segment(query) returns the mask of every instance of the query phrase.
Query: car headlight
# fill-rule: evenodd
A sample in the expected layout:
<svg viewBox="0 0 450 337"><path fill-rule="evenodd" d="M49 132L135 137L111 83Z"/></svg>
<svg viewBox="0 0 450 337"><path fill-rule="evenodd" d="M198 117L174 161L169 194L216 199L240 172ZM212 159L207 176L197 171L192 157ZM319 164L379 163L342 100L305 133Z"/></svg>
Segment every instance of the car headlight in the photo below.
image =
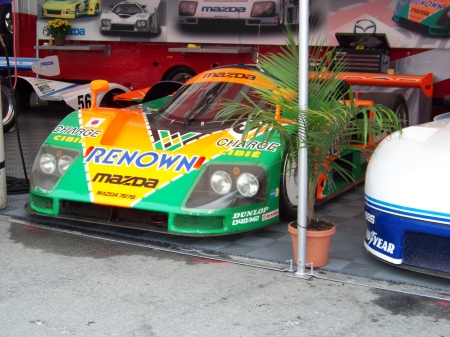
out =
<svg viewBox="0 0 450 337"><path fill-rule="evenodd" d="M231 178L227 172L223 171L215 171L211 177L211 186L214 191L219 194L228 194L231 189L232 183Z"/></svg>
<svg viewBox="0 0 450 337"><path fill-rule="evenodd" d="M249 173L242 173L238 178L236 183L238 191L244 196L247 197L251 197L257 194L259 188L259 184L258 180L253 174Z"/></svg>
<svg viewBox="0 0 450 337"><path fill-rule="evenodd" d="M61 174L63 174L70 166L73 160L73 158L68 155L63 155L58 161L58 169Z"/></svg>
<svg viewBox="0 0 450 337"><path fill-rule="evenodd" d="M81 155L81 150L77 150L60 148L44 145L40 149L38 154L34 162L33 167L31 172L30 187L35 190L38 190L43 193L49 193L68 170L74 162L77 157Z"/></svg>
<svg viewBox="0 0 450 337"><path fill-rule="evenodd" d="M261 163L258 165L224 164L215 164L207 165L196 181L183 206L190 209L222 209L242 206L265 202L267 195L267 175L265 165Z"/></svg>
<svg viewBox="0 0 450 337"><path fill-rule="evenodd" d="M275 16L276 10L276 6L274 2L272 1L266 1L264 2L257 2L253 4L250 16L253 17L271 17Z"/></svg>
<svg viewBox="0 0 450 337"><path fill-rule="evenodd" d="M409 0L398 0L398 1L395 7L394 12L395 15L398 15L403 8L409 3Z"/></svg>
<svg viewBox="0 0 450 337"><path fill-rule="evenodd" d="M111 20L107 19L102 19L101 21L101 25L103 28L110 29L111 25Z"/></svg>
<svg viewBox="0 0 450 337"><path fill-rule="evenodd" d="M147 24L145 20L140 20L136 21L136 27L139 28L144 28L148 25Z"/></svg>
<svg viewBox="0 0 450 337"><path fill-rule="evenodd" d="M47 174L51 174L55 171L56 167L56 161L55 157L51 154L47 153L44 153L39 159L40 168L43 173Z"/></svg>
<svg viewBox="0 0 450 337"><path fill-rule="evenodd" d="M179 15L182 16L192 16L195 14L197 6L197 2L195 1L180 1L179 8Z"/></svg>

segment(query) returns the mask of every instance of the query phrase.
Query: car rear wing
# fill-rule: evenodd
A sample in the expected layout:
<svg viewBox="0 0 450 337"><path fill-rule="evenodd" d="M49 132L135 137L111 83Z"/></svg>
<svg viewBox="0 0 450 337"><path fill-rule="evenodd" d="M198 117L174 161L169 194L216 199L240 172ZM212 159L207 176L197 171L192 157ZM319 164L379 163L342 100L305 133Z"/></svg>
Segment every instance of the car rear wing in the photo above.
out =
<svg viewBox="0 0 450 337"><path fill-rule="evenodd" d="M432 97L433 89L433 74L429 73L423 76L417 75L399 75L377 74L355 73L338 73L337 78L345 81L351 85L379 86L384 87L397 87L416 88L420 88L427 97Z"/></svg>

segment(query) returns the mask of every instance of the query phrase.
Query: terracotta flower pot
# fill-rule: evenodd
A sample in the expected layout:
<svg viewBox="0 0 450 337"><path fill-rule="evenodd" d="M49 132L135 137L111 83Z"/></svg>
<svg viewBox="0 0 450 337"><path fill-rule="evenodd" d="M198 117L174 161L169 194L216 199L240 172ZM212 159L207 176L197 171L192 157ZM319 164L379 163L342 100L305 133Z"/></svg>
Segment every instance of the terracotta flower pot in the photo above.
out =
<svg viewBox="0 0 450 337"><path fill-rule="evenodd" d="M331 229L322 231L315 231L307 230L306 237L306 263L308 266L311 262L314 267L320 267L324 266L328 264L329 249L330 249L332 237L336 233L336 228L334 225ZM292 222L288 224L288 230L291 234L292 244L293 245L294 261L296 263L298 262L298 258L297 254L298 250L298 245L297 222Z"/></svg>
<svg viewBox="0 0 450 337"><path fill-rule="evenodd" d="M55 45L58 46L64 46L65 44L66 37L64 36L55 36L54 39Z"/></svg>

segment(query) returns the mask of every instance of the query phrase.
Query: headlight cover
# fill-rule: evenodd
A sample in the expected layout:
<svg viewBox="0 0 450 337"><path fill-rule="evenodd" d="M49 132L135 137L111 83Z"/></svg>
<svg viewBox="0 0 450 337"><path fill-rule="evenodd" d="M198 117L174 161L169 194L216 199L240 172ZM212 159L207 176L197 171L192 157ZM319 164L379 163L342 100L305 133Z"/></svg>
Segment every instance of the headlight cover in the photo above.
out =
<svg viewBox="0 0 450 337"><path fill-rule="evenodd" d="M56 169L56 160L54 156L52 154L48 153L44 153L43 155L39 157L39 166L42 172L46 174L52 174Z"/></svg>
<svg viewBox="0 0 450 337"><path fill-rule="evenodd" d="M182 16L192 16L195 14L197 6L197 1L180 1L179 8L179 15Z"/></svg>
<svg viewBox="0 0 450 337"><path fill-rule="evenodd" d="M257 194L259 187L259 183L257 177L250 173L242 173L238 178L236 182L237 188L241 195L245 197L251 197Z"/></svg>
<svg viewBox="0 0 450 337"><path fill-rule="evenodd" d="M109 19L103 19L102 18L101 23L102 28L109 29L111 28L111 20Z"/></svg>
<svg viewBox="0 0 450 337"><path fill-rule="evenodd" d="M64 174L70 166L70 165L73 161L73 158L69 155L63 155L58 161L58 169L61 174Z"/></svg>
<svg viewBox="0 0 450 337"><path fill-rule="evenodd" d="M184 205L187 208L210 209L218 209L229 208L247 205L265 201L267 193L267 175L264 167L253 165L226 165L214 164L207 167L196 182L195 186L190 193Z"/></svg>
<svg viewBox="0 0 450 337"><path fill-rule="evenodd" d="M218 193L219 194L228 194L231 189L232 183L231 178L227 172L223 171L215 171L211 177L211 186L214 192Z"/></svg>
<svg viewBox="0 0 450 337"><path fill-rule="evenodd" d="M262 2L257 2L253 4L250 16L253 17L274 17L276 13L276 7L275 2L271 1L266 1Z"/></svg>
<svg viewBox="0 0 450 337"><path fill-rule="evenodd" d="M44 193L48 193L53 190L57 183L70 167L74 161L81 153L80 151L75 151L71 149L58 148L49 146L42 146L39 151L38 155L35 159L31 173L31 177L30 181L31 185L31 189Z"/></svg>
<svg viewBox="0 0 450 337"><path fill-rule="evenodd" d="M146 20L139 20L134 24L136 24L136 28L138 29L142 29L147 27L147 23Z"/></svg>
<svg viewBox="0 0 450 337"><path fill-rule="evenodd" d="M396 5L394 10L394 14L397 15L401 12L401 11L409 2L409 0L399 0Z"/></svg>

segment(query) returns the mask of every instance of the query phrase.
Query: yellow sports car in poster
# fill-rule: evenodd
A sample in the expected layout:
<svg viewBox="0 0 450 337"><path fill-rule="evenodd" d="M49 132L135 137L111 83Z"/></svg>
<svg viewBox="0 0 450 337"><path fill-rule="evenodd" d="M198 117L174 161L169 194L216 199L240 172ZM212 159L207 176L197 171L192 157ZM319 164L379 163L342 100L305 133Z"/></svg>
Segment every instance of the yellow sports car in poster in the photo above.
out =
<svg viewBox="0 0 450 337"><path fill-rule="evenodd" d="M101 0L46 0L42 6L42 17L47 18L55 18L74 19L84 15L97 16L100 14L101 8Z"/></svg>

